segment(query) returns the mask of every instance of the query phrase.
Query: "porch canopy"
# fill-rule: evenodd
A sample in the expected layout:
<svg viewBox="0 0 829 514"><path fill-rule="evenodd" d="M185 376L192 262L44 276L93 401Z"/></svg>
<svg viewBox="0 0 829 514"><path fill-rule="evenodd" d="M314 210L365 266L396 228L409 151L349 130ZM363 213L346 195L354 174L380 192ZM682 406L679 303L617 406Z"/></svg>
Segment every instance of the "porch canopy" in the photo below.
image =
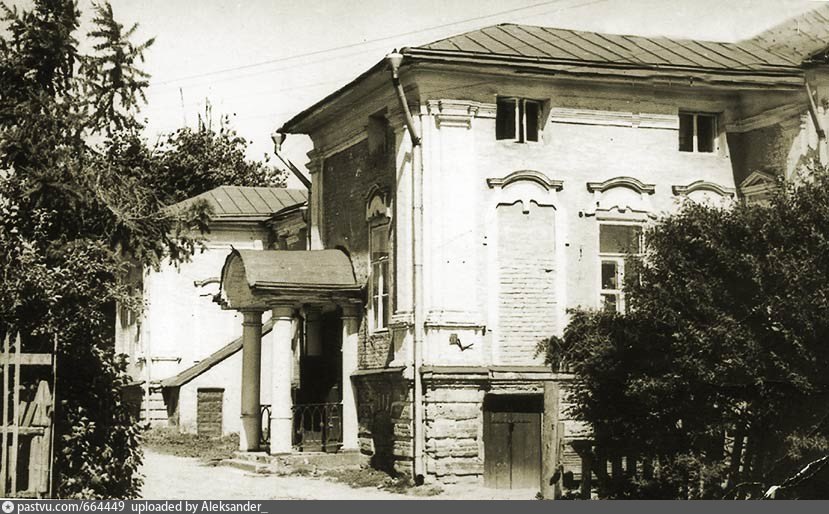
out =
<svg viewBox="0 0 829 514"><path fill-rule="evenodd" d="M317 250L295 251L271 250L235 250L226 258L221 277L220 302L225 309L242 310L256 309L267 310L275 304L361 303L362 287L357 284L350 259L345 253L339 250Z"/></svg>
<svg viewBox="0 0 829 514"><path fill-rule="evenodd" d="M268 369L271 376L271 405L268 432L270 454L291 453L293 428L291 382L293 361L294 317L299 309L306 310L307 344L321 336L317 317L310 314L316 309L340 307L342 314L342 450L357 450L357 422L356 403L350 377L357 368L357 337L360 319L359 311L364 302L363 288L357 283L350 258L340 250L281 251L276 250L234 250L227 256L222 270L220 292L216 299L223 308L243 312L241 417L240 450L245 451L259 451L263 433L260 397L262 315L265 310L271 311L272 361Z"/></svg>

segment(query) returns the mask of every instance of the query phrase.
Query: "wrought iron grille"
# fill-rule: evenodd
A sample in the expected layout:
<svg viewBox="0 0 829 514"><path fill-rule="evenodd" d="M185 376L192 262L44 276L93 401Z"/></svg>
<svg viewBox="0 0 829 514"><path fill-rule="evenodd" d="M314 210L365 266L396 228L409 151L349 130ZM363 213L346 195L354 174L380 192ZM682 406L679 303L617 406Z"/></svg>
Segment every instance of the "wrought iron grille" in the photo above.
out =
<svg viewBox="0 0 829 514"><path fill-rule="evenodd" d="M314 404L293 405L293 425L294 431L292 445L298 451L313 451L336 452L342 445L342 407L340 403L318 403Z"/></svg>
<svg viewBox="0 0 829 514"><path fill-rule="evenodd" d="M271 405L260 405L260 419L261 423L260 438L260 448L267 448L270 444L270 427L271 409Z"/></svg>

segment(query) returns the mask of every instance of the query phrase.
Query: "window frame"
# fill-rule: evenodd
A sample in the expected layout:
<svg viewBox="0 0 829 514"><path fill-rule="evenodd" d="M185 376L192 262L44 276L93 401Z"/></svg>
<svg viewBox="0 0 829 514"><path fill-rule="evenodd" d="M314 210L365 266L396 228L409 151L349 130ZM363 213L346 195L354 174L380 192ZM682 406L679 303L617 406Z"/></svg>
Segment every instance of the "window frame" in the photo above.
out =
<svg viewBox="0 0 829 514"><path fill-rule="evenodd" d="M598 307L602 310L606 310L604 298L611 295L616 297L616 313L623 313L627 311L624 287L626 260L632 256L641 256L644 245L644 227L642 222L636 221L606 220L608 221L599 221L597 234L598 275L599 279L598 296ZM603 226L615 226L634 227L639 229L638 242L639 252L632 254L628 253L610 252L602 252L601 247L601 232ZM612 261L616 266L616 288L604 288L602 268L604 264Z"/></svg>
<svg viewBox="0 0 829 514"><path fill-rule="evenodd" d="M496 141L502 141L525 144L530 143L540 143L542 139L542 116L544 105L543 101L524 97L504 96L498 96L496 99L496 130L495 137ZM512 102L514 116L512 122L514 136L510 137L499 137L498 131L499 109L502 102ZM536 115L535 136L535 140L527 138L527 111L526 107L528 103L535 104L537 108Z"/></svg>
<svg viewBox="0 0 829 514"><path fill-rule="evenodd" d="M679 132L678 145L678 151L683 153L704 154L711 154L715 155L720 153L719 118L719 114L710 112L685 110L681 110L677 113L681 125L681 116L691 116L692 120L692 124L691 128L692 134L692 150L682 150L681 145L681 128ZM698 121L700 116L712 118L713 123L712 132L712 146L710 151L703 151L699 150L699 123Z"/></svg>
<svg viewBox="0 0 829 514"><path fill-rule="evenodd" d="M391 292L392 288L391 279L391 248L390 219L385 216L379 216L369 221L369 246L368 315L368 326L370 334L388 331L391 314ZM378 260L374 260L374 231L381 231L386 241L386 255ZM382 268L385 264L385 275L381 272L377 278L379 294L375 289L375 283L376 267ZM375 300L377 300L378 309L375 309ZM384 285L387 292L383 293ZM385 324L383 319L385 313Z"/></svg>

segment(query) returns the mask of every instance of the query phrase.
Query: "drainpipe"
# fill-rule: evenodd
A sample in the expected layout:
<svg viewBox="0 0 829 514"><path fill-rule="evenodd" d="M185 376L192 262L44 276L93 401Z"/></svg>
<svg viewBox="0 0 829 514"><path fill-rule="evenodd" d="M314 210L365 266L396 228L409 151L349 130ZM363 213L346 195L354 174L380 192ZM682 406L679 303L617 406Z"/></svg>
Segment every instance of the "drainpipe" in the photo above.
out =
<svg viewBox="0 0 829 514"><path fill-rule="evenodd" d="M399 69L403 59L403 55L395 51L385 57L391 68L392 82L395 89L412 144L412 247L413 313L413 402L412 406L413 426L413 470L415 483L422 483L425 475L424 469L423 394L421 374L424 336L423 293L423 189L422 142L420 133L415 125L404 91L399 79Z"/></svg>
<svg viewBox="0 0 829 514"><path fill-rule="evenodd" d="M821 122L819 112L815 101L813 92L807 79L805 83L806 92L809 100L809 111L818 136L819 154L820 162L825 164L827 159L827 153L826 144L827 146L826 134Z"/></svg>

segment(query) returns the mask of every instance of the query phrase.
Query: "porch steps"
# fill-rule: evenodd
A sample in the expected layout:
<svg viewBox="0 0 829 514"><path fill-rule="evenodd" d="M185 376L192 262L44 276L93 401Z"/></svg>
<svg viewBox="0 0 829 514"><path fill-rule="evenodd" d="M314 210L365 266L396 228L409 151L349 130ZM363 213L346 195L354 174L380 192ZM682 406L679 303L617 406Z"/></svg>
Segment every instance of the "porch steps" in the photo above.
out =
<svg viewBox="0 0 829 514"><path fill-rule="evenodd" d="M362 465L367 463L367 457L362 455L357 451L348 451L335 453L315 452L301 452L278 455L270 455L264 452L235 452L233 458L222 460L220 464L226 466L234 467L251 473L262 474L286 475L311 473L321 470L349 468L358 468Z"/></svg>

